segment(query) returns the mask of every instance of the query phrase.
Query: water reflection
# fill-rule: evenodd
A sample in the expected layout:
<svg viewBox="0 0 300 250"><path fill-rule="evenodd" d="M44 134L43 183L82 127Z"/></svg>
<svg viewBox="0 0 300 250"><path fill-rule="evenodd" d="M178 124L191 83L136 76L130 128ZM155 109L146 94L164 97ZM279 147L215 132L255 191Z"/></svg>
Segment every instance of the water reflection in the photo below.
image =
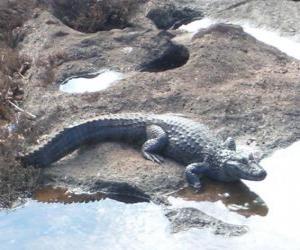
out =
<svg viewBox="0 0 300 250"><path fill-rule="evenodd" d="M168 223L160 207L150 203L127 204L108 199L99 201L86 203L74 203L66 205L59 203L43 203L35 201L30 201L23 207L7 213L0 212L0 242L1 250L63 250L70 249L74 250L89 249L121 249L154 249L157 244L153 239L157 240L162 239L162 246L167 246L163 243L166 242L168 248L170 244L165 236L165 231Z"/></svg>
<svg viewBox="0 0 300 250"><path fill-rule="evenodd" d="M205 201L200 201L200 194L190 197L189 191L183 190L185 199L178 197L169 197L173 207L195 207L212 216L230 223L248 225L249 233L239 237L223 237L214 235L207 229L193 229L175 234L171 234L170 225L164 214L163 208L152 203L145 203L128 204L109 199L86 203L73 203L66 205L59 203L43 203L31 200L23 207L9 212L0 212L0 242L1 250L33 250L37 249L50 250L70 249L77 250L107 249L112 250L140 249L147 250L161 250L170 249L174 250L219 249L244 249L248 250L267 249L298 250L300 245L299 231L300 191L299 187L300 165L300 141L287 149L280 150L260 163L268 172L268 176L263 182L245 182L254 193L245 186L226 185L227 189L214 183L206 183L206 193L215 192L215 195L209 195ZM230 205L238 205L238 199L243 199L242 203L254 201L257 193L268 203L269 211L265 216L255 215L246 217L232 211ZM59 196L55 195L50 200L60 200ZM257 210L250 208L251 213L258 214Z"/></svg>
<svg viewBox="0 0 300 250"><path fill-rule="evenodd" d="M238 213L247 217L254 215L266 216L268 212L268 208L262 199L258 195L253 192L242 182L230 183L224 183L216 182L206 179L203 180L204 186L203 191L199 193L190 188L186 188L182 189L173 195L175 197L180 197L187 201L207 201L211 202L222 201L225 206L230 210ZM65 204L76 203L84 203L98 201L109 198L122 202L127 203L150 202L148 198L108 193L74 193L65 188L53 187L49 186L38 189L33 195L32 199L42 202L51 203L61 203Z"/></svg>
<svg viewBox="0 0 300 250"><path fill-rule="evenodd" d="M176 193L174 197L180 197L188 201L206 201L215 202L220 200L230 211L234 211L238 213L247 217L254 215L266 216L268 212L268 208L264 201L255 193L250 190L243 182L227 183L223 183L212 181L204 178L203 183L204 189L199 193L195 192L190 188L185 188Z"/></svg>
<svg viewBox="0 0 300 250"><path fill-rule="evenodd" d="M40 202L53 203L61 203L65 204L76 203L84 203L98 201L108 198L118 201L130 204L134 203L143 202L149 202L149 198L140 196L123 195L111 193L103 193L99 192L95 193L78 193L70 192L67 188L63 188L47 186L39 189L34 193L32 199Z"/></svg>
<svg viewBox="0 0 300 250"><path fill-rule="evenodd" d="M106 198L105 194L100 193L88 194L85 193L79 194L69 192L68 189L60 188L54 188L49 186L47 187L38 189L33 195L33 199L41 202L54 203L61 203L65 204L76 203L86 203L92 201L98 201Z"/></svg>

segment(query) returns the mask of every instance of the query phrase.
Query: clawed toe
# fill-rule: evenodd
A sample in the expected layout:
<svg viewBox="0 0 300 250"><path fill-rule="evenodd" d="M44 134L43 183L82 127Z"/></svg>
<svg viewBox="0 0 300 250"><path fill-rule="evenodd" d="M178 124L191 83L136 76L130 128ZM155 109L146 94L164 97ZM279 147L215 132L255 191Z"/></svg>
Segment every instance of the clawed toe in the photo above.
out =
<svg viewBox="0 0 300 250"><path fill-rule="evenodd" d="M155 162L160 164L163 163L164 160L163 157L159 156L160 155L153 154L152 157L153 157Z"/></svg>
<svg viewBox="0 0 300 250"><path fill-rule="evenodd" d="M150 154L145 152L144 155L145 158L153 162L160 164L163 162L163 158L155 154Z"/></svg>
<svg viewBox="0 0 300 250"><path fill-rule="evenodd" d="M199 182L198 184L192 185L193 190L194 188L195 193L197 193L201 191L202 186Z"/></svg>

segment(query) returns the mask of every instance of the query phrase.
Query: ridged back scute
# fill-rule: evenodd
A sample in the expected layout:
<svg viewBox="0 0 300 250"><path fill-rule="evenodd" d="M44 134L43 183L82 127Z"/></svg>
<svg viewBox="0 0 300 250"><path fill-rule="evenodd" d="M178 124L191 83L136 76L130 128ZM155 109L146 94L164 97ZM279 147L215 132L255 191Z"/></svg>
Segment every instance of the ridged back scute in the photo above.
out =
<svg viewBox="0 0 300 250"><path fill-rule="evenodd" d="M130 114L120 114L116 115L107 115L96 118L90 120L64 129L57 134L45 144L37 149L21 158L22 165L30 165L42 167L45 167L58 160L77 149L84 144L92 142L98 142L111 140L114 141L120 140L126 138L142 136L145 130L142 115Z"/></svg>

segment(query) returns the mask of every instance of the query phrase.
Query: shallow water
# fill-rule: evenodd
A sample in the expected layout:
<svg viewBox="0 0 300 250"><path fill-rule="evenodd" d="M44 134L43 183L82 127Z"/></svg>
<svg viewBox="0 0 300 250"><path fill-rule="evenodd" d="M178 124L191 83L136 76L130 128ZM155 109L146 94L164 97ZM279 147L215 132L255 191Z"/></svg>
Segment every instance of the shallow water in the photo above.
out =
<svg viewBox="0 0 300 250"><path fill-rule="evenodd" d="M224 206L230 211L232 211L247 217L255 215L266 216L268 213L268 208L266 204L259 195L249 189L243 182L235 183L223 183L210 181L206 180L208 181L203 181L203 190L199 193L195 193L192 189L188 188L183 189L176 193L174 196L178 198L182 198L184 201L213 202L221 201Z"/></svg>
<svg viewBox="0 0 300 250"><path fill-rule="evenodd" d="M128 204L101 197L99 201L84 203L73 203L66 205L59 203L43 203L32 200L28 201L24 206L8 212L0 212L0 243L1 249L52 249L152 249L170 249L174 250L213 249L300 249L299 225L300 219L300 191L299 187L300 141L287 148L278 151L268 158L263 160L262 165L268 170L268 176L263 182L245 182L252 192L245 186L241 184L235 185L216 184L210 183L202 194L194 194L188 190L184 190L175 197L168 198L174 207L184 207L191 206L196 207L209 214L230 223L243 224L249 226L249 232L243 236L231 238L213 235L208 229L201 230L195 229L175 234L170 234L169 221L164 217L162 207L149 203ZM246 216L240 214L232 208L233 205L244 206L245 203L249 203ZM257 197L259 197L257 207L253 206ZM55 201L53 194L46 199ZM211 190L213 194L207 195ZM265 205L261 200L265 200ZM261 209L265 209L262 214Z"/></svg>
<svg viewBox="0 0 300 250"><path fill-rule="evenodd" d="M90 76L84 77L77 77L71 78L64 83L60 85L60 90L64 92L71 93L75 93L94 92L104 90L108 88L118 81L124 78L122 73L106 69L104 69Z"/></svg>
<svg viewBox="0 0 300 250"><path fill-rule="evenodd" d="M200 20L194 21L186 25L182 25L179 29L195 34L200 30L208 27L214 24L221 23L228 23L232 24L239 25L243 28L245 32L251 35L260 41L276 48L290 56L300 60L300 42L298 42L291 37L285 37L280 35L277 31L269 29L266 27L257 27L254 23L250 23L246 21L240 20L242 21L232 21L218 20L207 18Z"/></svg>

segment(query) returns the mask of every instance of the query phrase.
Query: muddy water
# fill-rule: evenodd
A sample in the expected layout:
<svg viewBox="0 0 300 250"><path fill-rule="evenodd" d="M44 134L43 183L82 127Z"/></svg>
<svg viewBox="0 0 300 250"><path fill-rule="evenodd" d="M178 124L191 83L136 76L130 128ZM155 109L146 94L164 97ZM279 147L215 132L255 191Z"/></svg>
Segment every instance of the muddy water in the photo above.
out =
<svg viewBox="0 0 300 250"><path fill-rule="evenodd" d="M123 78L123 74L122 73L106 69L104 69L92 75L84 77L77 77L71 78L65 82L61 85L60 86L60 90L67 93L75 93L94 92L104 90Z"/></svg>
<svg viewBox="0 0 300 250"><path fill-rule="evenodd" d="M195 229L175 234L170 233L169 222L164 216L162 207L146 202L130 204L109 199L102 194L93 195L94 202L82 203L90 199L87 195L77 194L72 194L62 189L41 190L35 194L34 199L27 202L24 206L13 211L0 213L0 243L1 249L124 249L176 249L180 250L207 249L300 249L299 225L300 219L300 191L299 187L300 141L286 149L280 150L270 157L262 161L262 165L268 170L268 176L263 182L248 182L236 184L220 184L206 181L205 189L200 193L194 193L187 189L182 190L174 196L169 198L173 207L184 207L191 206L196 207L209 214L230 223L243 224L249 226L249 232L243 236L231 238L213 235L208 229L202 230ZM52 203L43 203L36 200L45 201Z"/></svg>

